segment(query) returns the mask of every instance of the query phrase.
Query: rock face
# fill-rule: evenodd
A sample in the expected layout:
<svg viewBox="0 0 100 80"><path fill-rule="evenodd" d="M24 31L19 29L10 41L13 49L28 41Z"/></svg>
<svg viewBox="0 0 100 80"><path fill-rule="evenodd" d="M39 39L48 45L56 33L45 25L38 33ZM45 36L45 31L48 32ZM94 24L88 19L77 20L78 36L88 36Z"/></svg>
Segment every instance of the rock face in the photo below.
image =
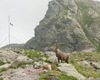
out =
<svg viewBox="0 0 100 80"><path fill-rule="evenodd" d="M52 0L54 1L50 1L49 3L47 12L43 20L41 20L39 25L35 28L35 37L34 37L28 41L25 45L25 48L40 50L44 51L51 50L53 50L49 47L51 47L56 43L64 43L63 47L62 45L61 48L62 50L66 52L81 51L86 49L90 49L91 48L96 49L97 46L99 46L100 41L99 37L100 39L100 2L96 2L91 0Z"/></svg>

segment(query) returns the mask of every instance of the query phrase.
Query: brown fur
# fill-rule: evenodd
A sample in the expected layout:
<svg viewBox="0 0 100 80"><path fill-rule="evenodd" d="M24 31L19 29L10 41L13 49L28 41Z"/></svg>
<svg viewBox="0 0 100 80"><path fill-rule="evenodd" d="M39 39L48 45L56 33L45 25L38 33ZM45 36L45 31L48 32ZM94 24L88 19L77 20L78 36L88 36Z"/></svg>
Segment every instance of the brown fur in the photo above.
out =
<svg viewBox="0 0 100 80"><path fill-rule="evenodd" d="M67 63L69 62L69 55L68 54L63 52L59 49L57 44L56 43L56 48L54 50L55 54L56 52L56 56L58 59L58 63L59 63L61 59L61 62L64 61Z"/></svg>

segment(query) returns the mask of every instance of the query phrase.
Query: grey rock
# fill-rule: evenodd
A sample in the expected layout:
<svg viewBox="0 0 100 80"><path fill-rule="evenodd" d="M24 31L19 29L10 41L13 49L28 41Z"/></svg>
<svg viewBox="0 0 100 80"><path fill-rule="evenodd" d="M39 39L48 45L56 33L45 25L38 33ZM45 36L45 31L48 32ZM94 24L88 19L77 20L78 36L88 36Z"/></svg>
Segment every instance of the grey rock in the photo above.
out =
<svg viewBox="0 0 100 80"><path fill-rule="evenodd" d="M89 68L93 68L90 64L90 62L88 61L81 61L77 63L79 64Z"/></svg>
<svg viewBox="0 0 100 80"><path fill-rule="evenodd" d="M40 22L40 23L35 29L35 37L31 38L27 43L26 41L25 48L32 49L34 49L44 51L52 51L54 50L50 48L56 43L64 43L64 45L60 47L64 52L68 52L81 51L85 50L90 49L89 51L96 51L96 49L98 45L100 42L100 40L95 37L98 37L99 39L100 35L100 2L96 2L92 0L53 0L49 2L48 9L46 14L44 18ZM86 44L87 42L91 44L88 47Z"/></svg>
<svg viewBox="0 0 100 80"><path fill-rule="evenodd" d="M0 61L7 63L11 63L17 58L18 54L9 49L5 49L3 50L4 49L0 50Z"/></svg>
<svg viewBox="0 0 100 80"><path fill-rule="evenodd" d="M42 75L43 71L41 69L41 71L37 71L38 69L34 69L33 66L34 65L27 65L23 68L11 69L10 69L5 72L2 72L2 75L0 77L1 77L5 80L38 80L39 78L39 77L40 72ZM32 72L35 71L36 71L38 72ZM34 75L34 76L33 77L33 75Z"/></svg>
<svg viewBox="0 0 100 80"><path fill-rule="evenodd" d="M86 80L96 80L92 77L90 77Z"/></svg>
<svg viewBox="0 0 100 80"><path fill-rule="evenodd" d="M94 68L99 69L100 69L100 62L92 62L91 64Z"/></svg>
<svg viewBox="0 0 100 80"><path fill-rule="evenodd" d="M0 69L4 68L8 68L12 65L10 64L5 64L1 66L0 65Z"/></svg>
<svg viewBox="0 0 100 80"><path fill-rule="evenodd" d="M40 61L39 62L34 62L33 66L35 69L38 69L38 68L44 68L48 70L52 70L52 66L50 64ZM45 67L46 67L46 68Z"/></svg>
<svg viewBox="0 0 100 80"><path fill-rule="evenodd" d="M44 53L45 55L49 57L54 56L56 56L56 53L54 52L50 52L48 51Z"/></svg>
<svg viewBox="0 0 100 80"><path fill-rule="evenodd" d="M58 60L56 56L52 56L47 59L47 60L51 62L52 63L57 64L58 62Z"/></svg>
<svg viewBox="0 0 100 80"><path fill-rule="evenodd" d="M16 59L11 65L14 67L16 67L20 64L26 63L30 63L34 60L28 58L27 56L19 55Z"/></svg>
<svg viewBox="0 0 100 80"><path fill-rule="evenodd" d="M58 64L62 67L58 67L58 70L66 72L67 75L70 75L75 77L79 80L85 80L86 78L84 76L77 72L77 71L74 67L73 65L64 63L60 63L62 64Z"/></svg>

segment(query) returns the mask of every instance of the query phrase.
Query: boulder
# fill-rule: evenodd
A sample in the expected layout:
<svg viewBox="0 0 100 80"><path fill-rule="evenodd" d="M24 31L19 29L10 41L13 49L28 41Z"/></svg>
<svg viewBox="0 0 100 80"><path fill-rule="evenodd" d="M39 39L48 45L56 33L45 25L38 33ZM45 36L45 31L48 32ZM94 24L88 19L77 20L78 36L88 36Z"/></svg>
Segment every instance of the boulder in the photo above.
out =
<svg viewBox="0 0 100 80"><path fill-rule="evenodd" d="M50 57L46 60L52 63L57 64L58 62L58 60L56 56L52 56Z"/></svg>
<svg viewBox="0 0 100 80"><path fill-rule="evenodd" d="M93 68L90 64L90 62L86 61L81 61L77 63L79 64L89 68Z"/></svg>
<svg viewBox="0 0 100 80"><path fill-rule="evenodd" d="M91 65L96 69L100 69L100 62L92 62Z"/></svg>
<svg viewBox="0 0 100 80"><path fill-rule="evenodd" d="M58 70L66 72L66 74L74 77L78 79L79 80L85 80L86 78L84 76L77 72L77 69L76 71L75 67L71 64L62 63L58 65L61 67L58 67Z"/></svg>
<svg viewBox="0 0 100 80"><path fill-rule="evenodd" d="M21 55L19 56L18 56L14 62L13 61L12 66L16 67L20 64L26 63L30 63L34 60L27 58L29 57Z"/></svg>
<svg viewBox="0 0 100 80"><path fill-rule="evenodd" d="M52 70L52 66L50 64L40 61L38 62L34 62L33 67L36 69L43 68L48 70Z"/></svg>
<svg viewBox="0 0 100 80"><path fill-rule="evenodd" d="M45 55L49 57L54 56L56 56L56 53L55 52L51 52L50 50L50 52L48 51L44 53Z"/></svg>

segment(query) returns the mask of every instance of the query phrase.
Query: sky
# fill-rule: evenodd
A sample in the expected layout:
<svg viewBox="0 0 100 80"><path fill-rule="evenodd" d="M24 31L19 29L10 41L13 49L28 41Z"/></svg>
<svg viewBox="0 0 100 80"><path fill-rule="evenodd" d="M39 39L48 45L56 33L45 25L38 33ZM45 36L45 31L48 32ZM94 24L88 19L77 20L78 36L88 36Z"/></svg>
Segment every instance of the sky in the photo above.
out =
<svg viewBox="0 0 100 80"><path fill-rule="evenodd" d="M52 0L0 0L0 47L4 46L4 45L8 44L8 31L9 33L8 28L9 30L8 26L9 22L8 24L9 20L8 22L8 16L10 16L10 21L13 25L14 26L10 25L11 41L11 43L24 43L26 42L33 37L34 37L34 29L44 17L48 8L48 2ZM99 0L95 0L97 1Z"/></svg>
<svg viewBox="0 0 100 80"><path fill-rule="evenodd" d="M51 0L0 0L0 47L5 45L8 44L8 26L9 22L8 20L8 16L10 16L10 21L13 25L12 27L10 24L10 30L11 38L10 36L11 43L23 43L27 42L30 38L34 37L34 29L39 23L39 21L43 19L45 15L48 8L48 2Z"/></svg>

